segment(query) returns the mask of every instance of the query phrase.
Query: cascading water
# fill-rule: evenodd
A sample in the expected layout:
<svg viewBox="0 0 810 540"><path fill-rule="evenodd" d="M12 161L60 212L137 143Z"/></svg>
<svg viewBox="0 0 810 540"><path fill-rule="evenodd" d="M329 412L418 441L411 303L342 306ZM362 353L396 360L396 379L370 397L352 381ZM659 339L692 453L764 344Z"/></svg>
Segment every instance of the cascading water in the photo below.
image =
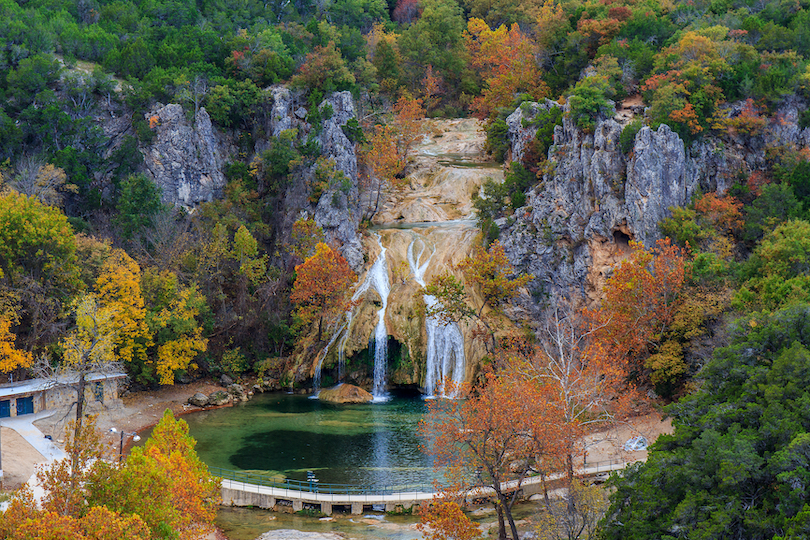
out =
<svg viewBox="0 0 810 540"><path fill-rule="evenodd" d="M457 323L445 323L438 318L427 316L426 321L427 346L426 355L426 369L425 390L428 397L454 397L456 391L463 382L465 371L464 340ZM408 248L407 256L410 269L415 279L421 286L425 288L424 276L433 254L432 250L427 254L428 247L421 237L415 236ZM438 305L438 300L432 295L425 294L424 299L428 309ZM414 253L416 242L420 243L418 255ZM452 381L452 390L447 388L448 381Z"/></svg>
<svg viewBox="0 0 810 540"><path fill-rule="evenodd" d="M387 306L390 287L386 262L386 249L382 245L379 235L375 235L381 250L379 255L369 270L363 283L353 296L352 300L355 301L370 288L374 288L380 296L382 305L378 313L378 322L375 329L372 348L374 352L374 365L372 395L374 401L386 401L388 397L385 391L387 364L387 348L388 334L385 322L385 313ZM347 335L351 328L351 314L348 314ZM339 357L342 357L345 338L340 347Z"/></svg>
<svg viewBox="0 0 810 540"><path fill-rule="evenodd" d="M333 334L333 335L318 357L315 369L315 373L313 379L313 388L314 386L313 398L317 398L321 388L321 384L322 368L324 360L326 357L329 350L336 340L342 333L345 327L345 325L338 328Z"/></svg>

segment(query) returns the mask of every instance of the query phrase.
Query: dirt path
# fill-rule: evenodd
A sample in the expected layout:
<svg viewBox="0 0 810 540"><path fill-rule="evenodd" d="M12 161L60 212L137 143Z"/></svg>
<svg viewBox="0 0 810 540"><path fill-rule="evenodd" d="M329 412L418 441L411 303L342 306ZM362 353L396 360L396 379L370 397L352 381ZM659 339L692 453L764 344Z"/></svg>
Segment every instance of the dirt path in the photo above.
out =
<svg viewBox="0 0 810 540"><path fill-rule="evenodd" d="M187 399L197 392L208 394L223 388L219 385L208 380L185 385L164 386L158 390L128 393L122 397L123 407L104 409L99 415L98 422L99 431L104 434L104 441L109 444L111 454L117 454L120 442L120 436L109 432L111 427L131 433L138 432L157 423L166 409L170 409L177 416L200 409L186 405ZM14 431L8 428L0 428L0 446L2 450L3 490L8 491L18 488L34 474L37 465L47 461L33 447ZM59 446L63 448L66 426L74 417L58 413L48 418L36 421L35 425L45 436L51 436Z"/></svg>

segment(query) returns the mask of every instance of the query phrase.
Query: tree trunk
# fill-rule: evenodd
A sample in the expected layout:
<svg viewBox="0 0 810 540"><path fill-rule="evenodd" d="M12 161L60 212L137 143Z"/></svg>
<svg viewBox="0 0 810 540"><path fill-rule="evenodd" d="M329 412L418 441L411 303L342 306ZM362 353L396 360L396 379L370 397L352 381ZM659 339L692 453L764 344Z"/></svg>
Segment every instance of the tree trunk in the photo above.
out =
<svg viewBox="0 0 810 540"><path fill-rule="evenodd" d="M85 389L86 383L85 374L81 373L79 377L77 392L77 408L76 419L74 429L73 442L71 456L71 487L75 488L78 465L79 451L78 441L81 435L83 417L84 399Z"/></svg>
<svg viewBox="0 0 810 540"><path fill-rule="evenodd" d="M503 509L500 497L496 495L496 501L495 503L498 521L499 531L499 540L506 540L506 529L504 520Z"/></svg>
<svg viewBox="0 0 810 540"><path fill-rule="evenodd" d="M506 494L498 494L501 499L501 503L509 525L513 540L518 540L519 538L515 523L511 511L511 505L506 499Z"/></svg>

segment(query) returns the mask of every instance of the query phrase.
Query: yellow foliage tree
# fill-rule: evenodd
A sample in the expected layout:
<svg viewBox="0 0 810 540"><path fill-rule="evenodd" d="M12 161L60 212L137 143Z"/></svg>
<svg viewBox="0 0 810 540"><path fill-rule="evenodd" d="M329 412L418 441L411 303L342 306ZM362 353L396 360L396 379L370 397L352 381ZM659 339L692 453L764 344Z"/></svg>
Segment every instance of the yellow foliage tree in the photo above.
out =
<svg viewBox="0 0 810 540"><path fill-rule="evenodd" d="M200 313L200 305L204 300L197 290L196 285L180 290L167 306L151 318L151 326L155 330L159 343L157 350L156 370L161 384L173 384L175 372L196 366L192 363L196 356L207 349L207 338L202 337L202 330L196 319ZM161 341L160 334L168 332L172 337Z"/></svg>
<svg viewBox="0 0 810 540"><path fill-rule="evenodd" d="M0 371L5 372L9 372L20 367L29 367L32 362L32 354L26 351L15 348L15 334L11 332L12 321L10 317L2 316L0 319Z"/></svg>
<svg viewBox="0 0 810 540"><path fill-rule="evenodd" d="M96 282L97 297L111 313L112 323L119 328L115 345L117 354L121 360L130 363L143 364L147 358L147 348L153 343L145 321L146 311L140 285L140 267L127 253L119 249L114 249L106 261Z"/></svg>

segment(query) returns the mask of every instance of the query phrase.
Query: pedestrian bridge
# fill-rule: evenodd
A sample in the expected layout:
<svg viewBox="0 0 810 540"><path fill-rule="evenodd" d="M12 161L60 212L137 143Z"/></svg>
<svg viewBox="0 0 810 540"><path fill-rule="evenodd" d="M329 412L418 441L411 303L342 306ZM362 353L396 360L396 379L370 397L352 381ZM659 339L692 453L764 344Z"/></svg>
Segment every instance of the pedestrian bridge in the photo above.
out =
<svg viewBox="0 0 810 540"><path fill-rule="evenodd" d="M358 515L375 507L394 513L416 511L420 505L442 496L432 485L368 487L289 480L281 480L255 472L230 470L210 467L211 474L222 479L222 504L231 506L254 507L279 511L289 507L294 511L318 507L323 514L330 515L336 510L346 511ZM543 492L543 476L527 477L521 482L512 479L501 485L503 491L510 492L520 488L523 498ZM624 461L606 461L590 464L575 471L578 476L591 476L605 474L623 469L632 462ZM479 487L466 492L467 499L485 498L494 494L493 488ZM552 481L563 477L562 472L546 477L545 481Z"/></svg>

